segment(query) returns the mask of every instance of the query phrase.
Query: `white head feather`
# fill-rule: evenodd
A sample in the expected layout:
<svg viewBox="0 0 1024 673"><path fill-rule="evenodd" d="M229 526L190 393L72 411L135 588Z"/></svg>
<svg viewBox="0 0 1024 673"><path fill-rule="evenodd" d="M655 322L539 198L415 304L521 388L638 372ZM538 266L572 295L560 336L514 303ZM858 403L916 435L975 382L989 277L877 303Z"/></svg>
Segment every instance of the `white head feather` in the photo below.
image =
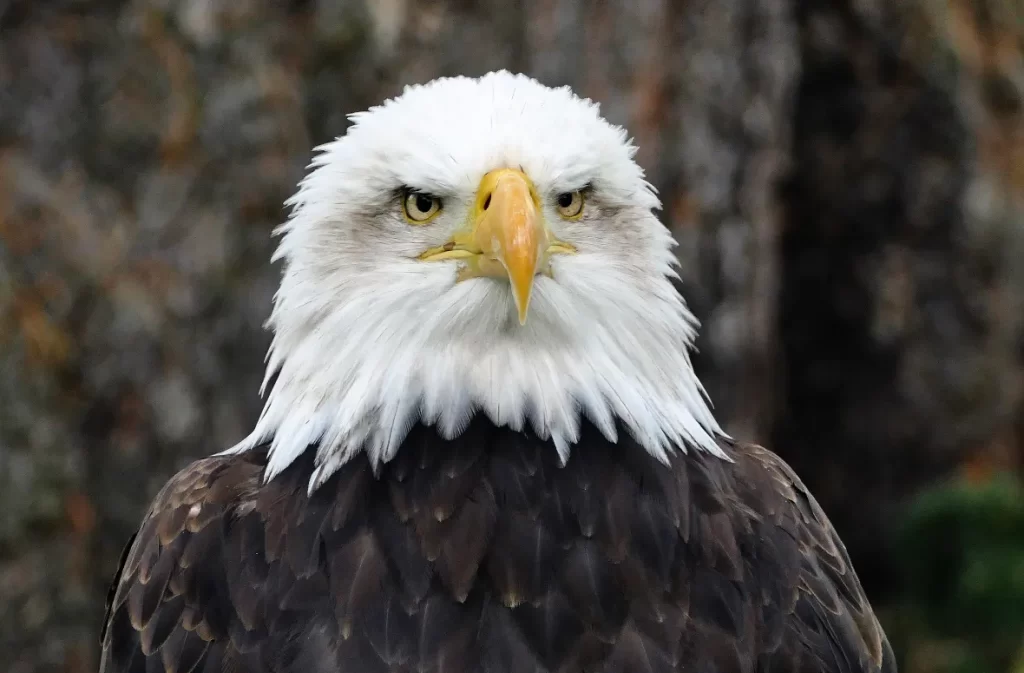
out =
<svg viewBox="0 0 1024 673"><path fill-rule="evenodd" d="M714 437L722 434L688 358L697 323L672 285L676 262L671 235L651 212L661 205L633 157L635 151L623 130L604 121L596 105L575 96L568 88L550 89L529 78L502 71L479 78L447 78L407 88L401 96L354 116L345 136L323 146L290 204L293 209L275 258L286 262L269 324L275 333L267 363L267 380L278 374L253 433L228 452L244 451L270 439L269 480L315 443L318 468L309 485L312 490L361 450L376 464L391 459L414 422L435 423L444 437L457 436L474 413L485 413L495 424L520 430L528 423L540 438L550 438L564 461L579 435L580 415L584 413L609 440L616 441L616 419L622 422L646 450L659 459L689 446L723 456ZM552 232L579 252L551 259L552 277L537 276L526 324L520 326L508 281L487 278L455 281L459 261L419 261L417 255L444 242L466 220L483 175L501 167L519 167L533 180ZM444 211L426 226L409 226L395 194L405 186L442 197ZM582 220L566 222L553 212L556 194L591 186Z"/></svg>

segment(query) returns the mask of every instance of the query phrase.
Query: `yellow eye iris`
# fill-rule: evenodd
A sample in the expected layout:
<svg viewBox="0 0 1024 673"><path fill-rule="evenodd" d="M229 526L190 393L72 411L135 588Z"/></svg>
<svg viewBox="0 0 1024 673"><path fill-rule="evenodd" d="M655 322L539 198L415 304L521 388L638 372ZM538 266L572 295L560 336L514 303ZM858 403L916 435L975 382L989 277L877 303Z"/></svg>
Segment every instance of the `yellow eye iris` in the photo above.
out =
<svg viewBox="0 0 1024 673"><path fill-rule="evenodd" d="M412 224L421 225L427 223L439 214L442 208L442 203L440 198L425 193L413 191L407 191L403 198L402 206L405 219Z"/></svg>
<svg viewBox="0 0 1024 673"><path fill-rule="evenodd" d="M578 219L582 216L584 203L584 195L580 189L575 191L562 193L556 197L556 209L561 217L572 220Z"/></svg>

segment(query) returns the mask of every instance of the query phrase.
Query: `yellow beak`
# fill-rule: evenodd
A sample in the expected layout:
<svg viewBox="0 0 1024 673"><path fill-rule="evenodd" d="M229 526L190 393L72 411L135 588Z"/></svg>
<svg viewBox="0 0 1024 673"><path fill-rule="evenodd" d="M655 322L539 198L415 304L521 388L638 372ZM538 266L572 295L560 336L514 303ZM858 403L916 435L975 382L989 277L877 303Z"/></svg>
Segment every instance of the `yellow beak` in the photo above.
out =
<svg viewBox="0 0 1024 673"><path fill-rule="evenodd" d="M547 247L548 233L538 212L535 193L529 179L520 171L505 169L489 173L484 177L478 190L474 234L475 242L484 255L483 263L490 259L499 263L509 278L520 324L525 324L534 282L542 253Z"/></svg>
<svg viewBox="0 0 1024 673"><path fill-rule="evenodd" d="M457 232L447 244L426 251L418 258L425 260L462 259L467 263L458 276L460 280L475 277L505 277L509 279L520 324L525 324L536 274L548 272L548 260L551 254L575 252L574 248L555 239L548 228L541 212L539 199L531 181L521 170L501 169L486 173L479 186L468 227Z"/></svg>

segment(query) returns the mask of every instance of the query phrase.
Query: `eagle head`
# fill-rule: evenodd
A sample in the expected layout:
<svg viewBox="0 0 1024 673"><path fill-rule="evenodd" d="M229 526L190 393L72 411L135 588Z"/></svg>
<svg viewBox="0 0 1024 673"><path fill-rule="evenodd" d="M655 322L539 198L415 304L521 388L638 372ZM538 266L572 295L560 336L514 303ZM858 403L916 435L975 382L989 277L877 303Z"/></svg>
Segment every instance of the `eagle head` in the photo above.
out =
<svg viewBox="0 0 1024 673"><path fill-rule="evenodd" d="M688 359L697 324L671 282L676 264L671 234L652 213L661 204L637 163L625 131L601 118L598 106L564 88L549 88L528 77L501 71L479 78L453 77L409 87L398 97L356 115L344 136L322 146L293 198L275 258L283 260L283 275L269 324L275 336L268 356L267 379L275 379L255 431L233 451L271 441L269 479L310 446L316 446L318 467L311 489L357 453L364 450L375 464L391 458L414 422L437 426L443 437L456 436L475 413L486 413L495 424L548 437L564 461L578 438L582 414L613 442L621 424L655 457L692 447L719 453L714 436L720 432Z"/></svg>

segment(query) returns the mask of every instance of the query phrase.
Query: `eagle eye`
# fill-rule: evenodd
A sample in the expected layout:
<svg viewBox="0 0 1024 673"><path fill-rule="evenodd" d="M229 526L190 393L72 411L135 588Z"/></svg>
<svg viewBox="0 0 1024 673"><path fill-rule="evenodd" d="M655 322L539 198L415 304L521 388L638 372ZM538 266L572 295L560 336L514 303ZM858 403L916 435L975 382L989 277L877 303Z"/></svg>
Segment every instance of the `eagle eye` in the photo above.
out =
<svg viewBox="0 0 1024 673"><path fill-rule="evenodd" d="M556 204L557 210L560 216L566 219L577 219L582 216L584 201L583 190L574 190L576 191L560 193L556 198Z"/></svg>
<svg viewBox="0 0 1024 673"><path fill-rule="evenodd" d="M413 224L419 225L427 223L439 214L442 208L441 198L425 193L412 190L406 190L403 196L402 203L403 213L407 221Z"/></svg>

